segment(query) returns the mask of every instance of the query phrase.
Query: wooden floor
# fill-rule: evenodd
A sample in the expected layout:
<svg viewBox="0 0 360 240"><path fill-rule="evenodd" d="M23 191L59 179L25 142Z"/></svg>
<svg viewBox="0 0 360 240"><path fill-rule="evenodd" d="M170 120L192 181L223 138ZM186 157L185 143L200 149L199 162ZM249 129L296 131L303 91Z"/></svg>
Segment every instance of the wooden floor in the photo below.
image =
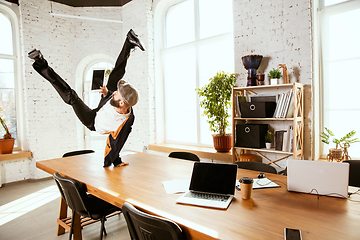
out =
<svg viewBox="0 0 360 240"><path fill-rule="evenodd" d="M55 186L54 179L50 179L27 182L25 181L15 183L5 184L0 188L0 240L62 240L69 239L69 233L67 232L60 236L56 235L57 226L56 221L58 214L60 198L59 197L46 203L31 211L21 208L22 204L16 204L20 207L18 211L23 215L5 223L1 224L1 218L4 218L6 210L3 206L9 206L12 202L22 198L40 190L44 189L51 186ZM108 235L103 238L105 240L130 240L130 238L126 224L122 214L119 216L115 216L107 220L105 225ZM84 240L98 240L100 235L100 222L84 227L82 234Z"/></svg>

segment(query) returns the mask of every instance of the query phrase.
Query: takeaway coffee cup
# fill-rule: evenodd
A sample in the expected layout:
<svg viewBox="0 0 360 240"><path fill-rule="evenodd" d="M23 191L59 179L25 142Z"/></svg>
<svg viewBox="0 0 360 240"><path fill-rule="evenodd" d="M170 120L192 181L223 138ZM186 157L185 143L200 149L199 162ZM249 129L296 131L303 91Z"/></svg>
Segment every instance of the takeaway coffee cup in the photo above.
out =
<svg viewBox="0 0 360 240"><path fill-rule="evenodd" d="M238 181L240 182L241 194L242 199L250 199L252 194L253 179L249 177L243 177Z"/></svg>

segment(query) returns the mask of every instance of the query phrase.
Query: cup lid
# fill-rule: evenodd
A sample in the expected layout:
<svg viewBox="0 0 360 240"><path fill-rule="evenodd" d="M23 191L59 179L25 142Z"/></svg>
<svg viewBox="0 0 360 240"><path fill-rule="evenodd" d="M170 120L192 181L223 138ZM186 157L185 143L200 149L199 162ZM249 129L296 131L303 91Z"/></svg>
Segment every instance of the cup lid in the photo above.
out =
<svg viewBox="0 0 360 240"><path fill-rule="evenodd" d="M241 183L248 184L253 183L253 178L249 177L244 177L240 178L239 182Z"/></svg>

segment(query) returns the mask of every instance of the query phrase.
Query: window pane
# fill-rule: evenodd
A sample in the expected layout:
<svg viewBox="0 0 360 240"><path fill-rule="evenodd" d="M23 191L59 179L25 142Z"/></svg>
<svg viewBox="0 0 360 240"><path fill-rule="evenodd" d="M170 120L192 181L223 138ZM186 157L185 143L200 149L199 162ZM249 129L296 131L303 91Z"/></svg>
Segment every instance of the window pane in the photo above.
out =
<svg viewBox="0 0 360 240"><path fill-rule="evenodd" d="M193 0L188 0L175 5L169 9L166 15L165 23L166 33L166 46L169 47L175 46L193 41L195 40L194 16L194 5Z"/></svg>
<svg viewBox="0 0 360 240"><path fill-rule="evenodd" d="M344 2L349 1L347 0L324 0L324 6L328 6Z"/></svg>
<svg viewBox="0 0 360 240"><path fill-rule="evenodd" d="M15 93L14 89L0 89L0 107L3 111L0 113L2 117L5 121L8 128L12 136L12 137L17 139L17 131L16 116L15 97ZM0 126L0 138L2 138L5 133L4 127Z"/></svg>
<svg viewBox="0 0 360 240"><path fill-rule="evenodd" d="M359 77L354 75L354 71L346 71L346 69L357 69L360 65L360 55L359 58L346 61L338 61L329 63L329 68L326 77L327 82L324 87L324 94L326 105L328 109L337 109L348 110L350 111L356 109L360 110L359 101L354 99L359 96L360 82Z"/></svg>
<svg viewBox="0 0 360 240"><path fill-rule="evenodd" d="M197 130L196 123L197 125L196 100L196 75L195 48L180 49L175 51L169 51L164 54L164 81L165 107L166 131L166 141L174 141L186 143L197 143Z"/></svg>
<svg viewBox="0 0 360 240"><path fill-rule="evenodd" d="M199 7L200 29L200 39L201 39L233 31L232 2L231 0L224 0L220 1L216 0L199 0Z"/></svg>
<svg viewBox="0 0 360 240"><path fill-rule="evenodd" d="M224 38L218 38L211 41L207 41L206 43L202 43L199 47L199 58L198 62L199 66L199 71L200 87L208 83L209 78L215 76L217 72L222 71L233 73L234 69L234 63L233 54L234 50L233 45L233 41L232 37Z"/></svg>
<svg viewBox="0 0 360 240"><path fill-rule="evenodd" d="M347 58L360 57L360 47L359 49L358 44L360 37L360 31L355 29L358 29L358 23L360 23L360 9L334 15L329 18L329 39L328 37L330 53L329 54L329 60L333 61L334 60Z"/></svg>
<svg viewBox="0 0 360 240"><path fill-rule="evenodd" d="M13 60L5 59L0 59L0 88L3 89L14 88L15 77L14 74L14 62Z"/></svg>
<svg viewBox="0 0 360 240"><path fill-rule="evenodd" d="M0 107L2 110L1 115L4 119L9 130L13 138L17 138L16 112L16 108L14 84L15 79L14 74L14 60L0 59ZM0 139L5 133L5 131L1 125L0 128Z"/></svg>
<svg viewBox="0 0 360 240"><path fill-rule="evenodd" d="M327 110L325 116L324 126L328 127L334 134L336 138L340 138L344 136L351 131L353 130L357 131L354 137L360 138L359 118L360 114L360 109L350 111L339 109L335 109L333 110ZM360 159L360 146L359 148L360 143L355 143L350 145L348 149L349 156L353 159ZM335 148L335 143L331 143L325 146L324 150L325 156L328 152L328 148Z"/></svg>
<svg viewBox="0 0 360 240"><path fill-rule="evenodd" d="M13 54L13 39L12 28L10 19L5 16L4 14L0 13L0 30L1 34L0 41L0 54L4 54L11 55Z"/></svg>
<svg viewBox="0 0 360 240"><path fill-rule="evenodd" d="M211 41L204 43L199 46L199 81L200 87L202 87L209 82L209 79L216 75L217 72L222 71L232 73L234 72L233 46L233 41L231 37L227 38L222 38ZM212 133L209 128L209 123L207 123L207 117L201 115L200 120L200 143L203 144L212 145ZM203 109L200 109L201 113L203 113ZM228 129L227 132L231 132ZM228 120L231 122L231 119Z"/></svg>

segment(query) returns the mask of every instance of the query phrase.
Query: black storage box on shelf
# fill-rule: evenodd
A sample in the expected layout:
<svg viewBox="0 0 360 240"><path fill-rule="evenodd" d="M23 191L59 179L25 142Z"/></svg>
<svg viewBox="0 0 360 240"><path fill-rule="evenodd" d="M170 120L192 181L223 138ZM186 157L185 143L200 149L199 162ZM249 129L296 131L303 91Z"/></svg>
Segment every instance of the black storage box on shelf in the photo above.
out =
<svg viewBox="0 0 360 240"><path fill-rule="evenodd" d="M238 147L259 148L265 148L265 136L267 132L268 128L268 124L237 124L236 127L236 146Z"/></svg>
<svg viewBox="0 0 360 240"><path fill-rule="evenodd" d="M241 117L244 118L271 118L273 117L276 106L276 102L241 102L240 105Z"/></svg>

